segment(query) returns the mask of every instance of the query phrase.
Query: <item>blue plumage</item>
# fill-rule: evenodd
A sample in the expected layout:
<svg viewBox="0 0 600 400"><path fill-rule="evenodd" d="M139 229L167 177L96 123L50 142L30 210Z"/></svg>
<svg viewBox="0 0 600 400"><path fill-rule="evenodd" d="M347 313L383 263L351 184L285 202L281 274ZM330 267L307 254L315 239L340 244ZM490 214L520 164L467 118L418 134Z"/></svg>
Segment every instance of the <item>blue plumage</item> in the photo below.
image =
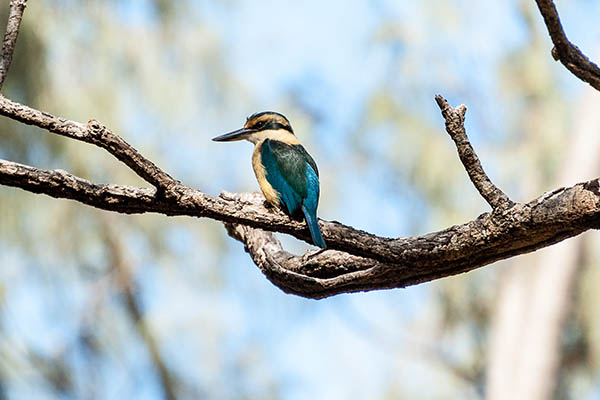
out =
<svg viewBox="0 0 600 400"><path fill-rule="evenodd" d="M310 231L313 243L322 248L326 247L319 227L316 213L319 199L319 184L318 171L314 161L302 146L298 144L291 145L279 141L266 139L263 144L260 151L262 164L266 172L266 179L278 193L280 204L290 215L296 215L302 211Z"/></svg>
<svg viewBox="0 0 600 400"><path fill-rule="evenodd" d="M310 165L307 165L306 171L307 185L307 197L303 200L302 208L306 222L309 228L311 235L314 244L322 248L326 248L326 246L318 224L318 219L316 214L317 210L319 194L319 180L317 174Z"/></svg>
<svg viewBox="0 0 600 400"><path fill-rule="evenodd" d="M261 151L261 161L266 173L266 179L278 193L281 205L285 207L290 215L294 215L297 211L303 200L302 193L298 193L298 188L294 189L284 176L280 167L281 160L278 161L277 153L272 149L278 145L272 144L273 140L267 140L262 144Z"/></svg>

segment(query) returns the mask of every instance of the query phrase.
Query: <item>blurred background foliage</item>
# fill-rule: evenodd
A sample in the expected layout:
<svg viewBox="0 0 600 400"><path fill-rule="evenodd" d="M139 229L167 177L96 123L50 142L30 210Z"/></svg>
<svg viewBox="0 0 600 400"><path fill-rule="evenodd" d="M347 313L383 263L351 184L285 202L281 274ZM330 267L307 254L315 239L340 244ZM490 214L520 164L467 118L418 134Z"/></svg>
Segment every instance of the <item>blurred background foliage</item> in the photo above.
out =
<svg viewBox="0 0 600 400"><path fill-rule="evenodd" d="M470 183L447 136L433 96L440 92L454 105L467 104L467 130L491 178L516 201L526 201L556 186L575 123L581 117L583 97L591 91L550 57L551 44L533 1L391 1L323 2L114 0L110 1L40 0L28 4L4 94L15 100L75 121L100 120L176 178L207 193L258 190L250 165L250 145L212 143L209 138L240 126L251 112L272 108L288 116L300 138L317 161L322 175L320 216L386 236L418 235L475 218L488 209ZM57 200L0 186L0 398L28 399L199 398L238 399L370 398L381 399L483 398L486 392L494 314L506 270L534 263L531 257L518 257L471 273L406 289L349 295L314 301L286 295L266 281L237 242L215 221L152 215L131 216L110 214L69 201ZM556 398L591 399L600 397L600 306L594 288L600 285L598 234L587 233L580 250L566 327L563 333ZM46 169L61 168L95 182L146 185L103 150L0 118L0 157ZM600 3L584 0L569 0L558 5L569 38L592 58L600 52ZM285 246L299 253L308 246L282 235ZM6 20L8 6L0 6L0 20Z"/></svg>

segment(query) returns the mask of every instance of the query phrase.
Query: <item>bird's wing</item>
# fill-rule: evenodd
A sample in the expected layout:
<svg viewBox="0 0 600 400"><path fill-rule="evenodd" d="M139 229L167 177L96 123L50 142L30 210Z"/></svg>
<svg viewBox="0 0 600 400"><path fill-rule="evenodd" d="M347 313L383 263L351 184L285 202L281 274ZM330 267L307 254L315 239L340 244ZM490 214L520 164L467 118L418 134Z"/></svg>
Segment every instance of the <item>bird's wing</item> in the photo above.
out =
<svg viewBox="0 0 600 400"><path fill-rule="evenodd" d="M290 214L294 214L298 211L304 200L308 197L318 199L319 188L318 175L314 161L301 145L291 145L279 141L266 139L263 143L261 150L261 160L266 172L266 178L273 187L280 195L280 200L285 206Z"/></svg>

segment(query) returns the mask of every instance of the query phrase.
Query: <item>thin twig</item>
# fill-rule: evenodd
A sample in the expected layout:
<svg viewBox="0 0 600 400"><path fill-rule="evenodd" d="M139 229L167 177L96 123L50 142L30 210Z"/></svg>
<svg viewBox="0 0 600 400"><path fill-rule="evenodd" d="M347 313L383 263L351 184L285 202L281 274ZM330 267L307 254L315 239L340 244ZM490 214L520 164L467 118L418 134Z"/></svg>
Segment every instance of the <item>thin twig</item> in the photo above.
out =
<svg viewBox="0 0 600 400"><path fill-rule="evenodd" d="M442 115L445 120L446 130L456 145L459 157L469 176L472 182L481 195L493 209L502 209L510 207L514 204L503 191L493 184L483 169L477 155L469 142L464 125L464 121L466 108L463 104L455 108L451 107L447 101L440 95L436 95L435 99L441 110Z"/></svg>
<svg viewBox="0 0 600 400"><path fill-rule="evenodd" d="M586 82L596 89L600 91L600 68L582 53L580 49L568 40L564 31L556 8L552 0L536 0L537 5L544 20L554 46L552 53L553 57L558 60L570 71L581 80Z"/></svg>
<svg viewBox="0 0 600 400"><path fill-rule="evenodd" d="M16 43L24 9L26 8L27 0L10 0L10 9L8 18L6 31L4 37L2 49L2 54L0 60L0 89L1 89L5 80L6 76L11 64Z"/></svg>

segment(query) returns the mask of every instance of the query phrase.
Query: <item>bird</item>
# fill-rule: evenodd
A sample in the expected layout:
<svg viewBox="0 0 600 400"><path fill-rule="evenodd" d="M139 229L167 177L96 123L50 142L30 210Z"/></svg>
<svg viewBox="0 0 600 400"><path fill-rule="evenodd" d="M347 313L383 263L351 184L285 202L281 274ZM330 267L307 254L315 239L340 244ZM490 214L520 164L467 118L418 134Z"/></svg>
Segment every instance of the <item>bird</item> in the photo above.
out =
<svg viewBox="0 0 600 400"><path fill-rule="evenodd" d="M313 244L323 249L327 248L318 224L317 211L320 189L318 168L314 160L300 143L296 136L288 119L282 114L272 111L262 111L250 115L242 128L223 134L212 139L217 142L226 142L246 140L254 144L254 149L252 157L252 166L262 192L268 203L279 208L292 217L299 219L303 216L309 230Z"/></svg>

